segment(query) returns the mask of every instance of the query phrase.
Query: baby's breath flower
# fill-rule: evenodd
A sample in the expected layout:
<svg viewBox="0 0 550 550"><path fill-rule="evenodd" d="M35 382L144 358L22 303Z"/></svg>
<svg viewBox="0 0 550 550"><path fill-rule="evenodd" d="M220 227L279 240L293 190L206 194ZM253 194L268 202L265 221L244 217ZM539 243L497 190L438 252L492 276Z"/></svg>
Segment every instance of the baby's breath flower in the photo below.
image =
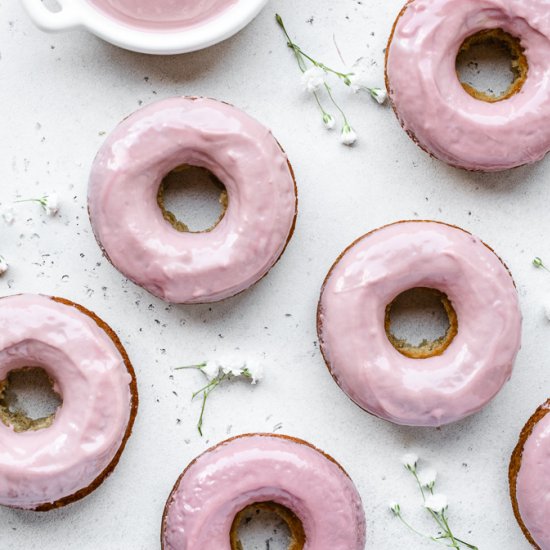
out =
<svg viewBox="0 0 550 550"><path fill-rule="evenodd" d="M302 76L302 82L304 87L307 92L312 93L319 91L326 81L326 74L324 70L317 66L314 66L304 72Z"/></svg>
<svg viewBox="0 0 550 550"><path fill-rule="evenodd" d="M0 256L0 276L1 276L7 272L9 268L9 266L7 262L3 256Z"/></svg>
<svg viewBox="0 0 550 550"><path fill-rule="evenodd" d="M433 489L437 479L437 473L433 468L428 468L418 473L419 482L423 488Z"/></svg>
<svg viewBox="0 0 550 550"><path fill-rule="evenodd" d="M51 193L39 198L26 199L15 201L17 203L30 202L34 202L39 203L48 216L54 216L58 213L59 209L59 199L57 193Z"/></svg>
<svg viewBox="0 0 550 550"><path fill-rule="evenodd" d="M418 463L419 459L418 455L414 453L406 453L401 459L402 464L404 465L406 469L413 471L416 470L416 467Z"/></svg>
<svg viewBox="0 0 550 550"><path fill-rule="evenodd" d="M58 213L59 209L59 199L57 194L53 193L43 197L40 202L45 212L50 216L54 216Z"/></svg>
<svg viewBox="0 0 550 550"><path fill-rule="evenodd" d="M264 372L263 365L259 364L254 365L247 365L243 371L242 375L251 380L252 385L256 385L263 378Z"/></svg>
<svg viewBox="0 0 550 550"><path fill-rule="evenodd" d="M336 122L334 117L328 113L324 113L323 118L323 122L325 126L328 130L332 130L335 126Z"/></svg>
<svg viewBox="0 0 550 550"><path fill-rule="evenodd" d="M401 512L400 504L396 502L392 502L389 504L389 508L392 513L396 516L399 516Z"/></svg>
<svg viewBox="0 0 550 550"><path fill-rule="evenodd" d="M203 363L200 369L201 371L206 377L210 381L216 378L219 374L221 366L217 361L208 361Z"/></svg>
<svg viewBox="0 0 550 550"><path fill-rule="evenodd" d="M347 123L344 124L340 138L342 144L350 147L354 145L357 141L358 137L356 133L350 125Z"/></svg>
<svg viewBox="0 0 550 550"><path fill-rule="evenodd" d="M426 497L424 505L427 509L432 511L437 514L441 513L448 508L448 500L446 496L442 494L431 494Z"/></svg>
<svg viewBox="0 0 550 550"><path fill-rule="evenodd" d="M208 384L194 393L191 399L195 399L198 395L202 395L202 406L197 428L201 436L203 435L202 429L206 403L209 396L212 392L224 382L239 377L249 380L254 386L263 377L263 369L262 365L248 365L246 362L238 363L231 361L206 361L202 363L194 365L175 368L179 370L189 369L198 370L204 374L208 380Z"/></svg>
<svg viewBox="0 0 550 550"><path fill-rule="evenodd" d="M387 94L386 90L379 88L374 87L376 88L369 88L368 91L373 99L379 103L381 105L385 104L387 100Z"/></svg>

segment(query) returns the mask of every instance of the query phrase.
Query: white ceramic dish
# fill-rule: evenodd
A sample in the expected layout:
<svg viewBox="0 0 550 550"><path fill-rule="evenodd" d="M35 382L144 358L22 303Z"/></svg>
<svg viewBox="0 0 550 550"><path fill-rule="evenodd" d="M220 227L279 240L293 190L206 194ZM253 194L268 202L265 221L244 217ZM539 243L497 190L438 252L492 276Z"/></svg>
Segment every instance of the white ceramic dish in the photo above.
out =
<svg viewBox="0 0 550 550"><path fill-rule="evenodd" d="M255 18L269 0L240 0L217 17L197 26L182 30L167 30L157 31L134 28L109 16L85 0L57 0L62 10L55 12L45 6L41 0L22 0L23 5L33 21L41 29L48 32L59 32L83 27L106 41L123 48L137 52L161 55L177 54L199 50L211 46L224 40L237 33Z"/></svg>

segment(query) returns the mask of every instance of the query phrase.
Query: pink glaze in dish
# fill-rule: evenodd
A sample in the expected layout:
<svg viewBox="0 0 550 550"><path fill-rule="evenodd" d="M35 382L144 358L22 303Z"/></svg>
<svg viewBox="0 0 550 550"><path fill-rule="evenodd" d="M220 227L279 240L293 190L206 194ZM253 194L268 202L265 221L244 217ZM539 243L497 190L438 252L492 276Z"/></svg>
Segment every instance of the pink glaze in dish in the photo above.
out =
<svg viewBox="0 0 550 550"><path fill-rule="evenodd" d="M496 171L508 169L541 160L550 150L550 0L411 0L397 22L387 56L387 77L390 97L403 127L430 154L451 165L471 170ZM460 47L467 38L483 30L499 28L520 39L529 63L527 80L520 92L508 99L495 103L490 103L476 99L464 90L456 74L456 58Z"/></svg>
<svg viewBox="0 0 550 550"><path fill-rule="evenodd" d="M413 221L393 224L372 232L355 242L334 265L324 284L319 306L318 323L321 348L332 375L347 395L362 408L379 417L398 424L417 426L438 426L457 421L480 410L491 401L510 377L521 339L521 316L516 289L509 273L497 256L477 238L466 232L442 223ZM384 324L386 307L400 294L410 289L420 287L436 289L447 295L458 317L458 333L442 355L423 359L411 359L398 352L389 341Z"/></svg>
<svg viewBox="0 0 550 550"><path fill-rule="evenodd" d="M533 431L525 443L521 459L521 466L517 477L516 496L522 521L536 543L543 550L550 550L550 526L548 520L550 516L550 500L548 496L550 492L550 414L546 414L542 419L538 421ZM550 407L550 402L543 406L547 411Z"/></svg>
<svg viewBox="0 0 550 550"><path fill-rule="evenodd" d="M249 505L265 502L275 502L291 510L302 522L306 537L305 550L364 550L366 533L364 513L360 497L352 481L338 465L316 449L304 442L270 434L240 436L223 443L203 454L191 464L178 481L166 505L162 531L162 550L230 550L230 531L235 516Z"/></svg>
<svg viewBox="0 0 550 550"><path fill-rule="evenodd" d="M88 200L91 221L97 239L111 261L123 274L155 295L169 302L180 303L205 303L225 299L246 289L263 277L281 256L292 233L296 214L297 200L293 176L286 156L269 130L237 108L211 99L182 97L160 101L142 109L122 122L109 137L99 152L92 168ZM212 231L200 233L180 233L165 220L157 203L157 193L162 180L171 170L182 165L200 166L209 170L226 186L229 203L224 217Z"/></svg>
<svg viewBox="0 0 550 550"><path fill-rule="evenodd" d="M56 502L90 486L111 463L120 447L129 423L132 397L130 389L131 377L126 368L123 358L110 338L93 320L75 308L57 302L48 297L35 295L20 295L0 299L0 380L5 380L10 371L31 366L43 368L54 382L54 388L62 397L63 401L51 426L41 430L16 433L13 428L0 422L0 504L14 508L31 509Z"/></svg>
<svg viewBox="0 0 550 550"><path fill-rule="evenodd" d="M88 2L114 19L130 27L137 27L147 30L157 31L164 29L170 30L179 29L184 30L195 27L222 16L228 9L236 4L238 0L108 0L88 0Z"/></svg>

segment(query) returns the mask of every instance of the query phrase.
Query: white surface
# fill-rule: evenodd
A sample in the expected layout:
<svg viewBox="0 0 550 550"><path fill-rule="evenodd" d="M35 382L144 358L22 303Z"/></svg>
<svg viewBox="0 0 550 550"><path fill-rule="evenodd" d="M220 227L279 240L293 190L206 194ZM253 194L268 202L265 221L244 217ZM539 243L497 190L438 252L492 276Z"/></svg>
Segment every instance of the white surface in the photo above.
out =
<svg viewBox="0 0 550 550"><path fill-rule="evenodd" d="M62 295L81 303L107 320L125 343L138 375L141 403L134 434L114 475L86 500L53 513L39 514L0 509L0 549L136 550L158 548L160 519L166 497L179 473L195 455L226 437L244 432L269 431L280 423L282 432L307 439L331 454L346 467L363 496L368 523L368 550L438 548L412 536L387 513L387 502L397 498L420 527L424 518L412 484L398 461L406 450L416 450L440 471L440 489L449 495L451 520L456 532L485 550L528 548L512 515L507 486L508 460L524 422L548 395L550 383L549 328L541 303L550 290L550 275L530 267L533 255L550 258L549 175L550 160L503 174L481 175L457 171L429 158L406 137L389 108L379 108L365 96L342 94L361 140L355 149L345 149L322 127L312 99L301 93L296 65L272 17L278 9L299 42L327 62L338 65L332 34L349 64L362 54L372 61L373 83L383 82L383 49L402 0L338 1L272 0L259 18L236 37L210 50L180 57L154 58L118 50L81 31L51 37L34 28L17 1L0 0L1 143L0 172L2 207L17 199L56 190L63 200L60 218L48 219L32 204L16 205L16 222L10 227L0 219L0 251L12 266L0 283L0 293L33 292ZM234 103L270 126L285 148L295 168L300 194L300 213L296 233L283 259L259 285L231 300L212 306L184 307L166 305L125 280L101 255L90 229L86 211L87 176L94 156L106 133L142 103L179 94L207 95ZM396 427L369 416L351 403L329 376L317 347L315 312L321 282L334 259L353 239L383 224L407 218L438 219L464 227L482 237L506 260L516 279L525 316L524 342L513 380L484 412L459 424L433 431ZM239 347L245 357L266 354L267 377L256 389L239 382L212 395L207 411L204 440L198 436L195 426L201 403L190 403L190 393L204 381L199 373L172 372L171 368L224 354Z"/></svg>

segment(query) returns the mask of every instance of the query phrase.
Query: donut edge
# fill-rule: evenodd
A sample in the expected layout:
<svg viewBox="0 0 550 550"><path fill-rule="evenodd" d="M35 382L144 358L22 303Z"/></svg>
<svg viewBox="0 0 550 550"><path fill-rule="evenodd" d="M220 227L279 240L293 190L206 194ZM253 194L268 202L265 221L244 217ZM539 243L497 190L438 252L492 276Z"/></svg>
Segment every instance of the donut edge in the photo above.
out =
<svg viewBox="0 0 550 550"><path fill-rule="evenodd" d="M150 291L122 273L111 260L94 229L94 226L89 206L89 200L87 200L87 207L88 217L94 237L103 255L112 266L120 275L129 280L134 284L145 291L166 303L172 303L176 305L209 305L215 303L219 303L233 298L247 291L262 281L278 263L284 254L294 235L297 223L297 219L299 210L299 199L298 188L294 169L285 150L269 128L249 113L229 102L205 96L174 96L193 101L202 99L206 99L230 106L244 113L266 128L279 147L285 158L293 184L294 190L294 214L291 226L284 246L279 254L269 269L261 277L246 288L222 299L202 302L169 302L164 298L150 292ZM126 120L146 106L144 106L123 118L111 131L111 134L121 124ZM102 145L98 151L92 165L94 165ZM160 100L147 105L151 105L163 100Z"/></svg>
<svg viewBox="0 0 550 550"><path fill-rule="evenodd" d="M439 158L425 147L413 132L405 128L404 122L400 115L391 93L391 85L388 70L389 57L392 44L397 28L398 24L409 8L416 0L407 0L407 1L397 16L393 24L386 47L384 62L384 70L386 90L393 111L398 121L402 128L416 145L433 159L434 159L453 168L473 173L497 173L507 171L516 170L522 167L532 164L528 162L508 168L502 168L497 170L475 169L468 168L457 163L453 163L445 161Z"/></svg>
<svg viewBox="0 0 550 550"><path fill-rule="evenodd" d="M323 345L322 332L323 324L321 320L321 316L323 312L322 301L326 286L334 271L344 256L355 246L363 240L375 233L386 228L401 224L412 223L433 223L443 225L461 231L466 234L474 237L474 234L458 226L444 222L435 220L402 220L392 223L386 224L370 231L356 239L344 249L334 262L328 272L322 284L317 309L317 332L319 343L319 348L326 367L333 379L344 394L358 407L372 416L393 424L396 423L380 417L364 408L353 400L341 387L336 376L333 372L331 365L327 358ZM515 288L518 289L510 269L500 256L487 244L482 240L476 237L488 250L494 254L509 274Z"/></svg>
<svg viewBox="0 0 550 550"><path fill-rule="evenodd" d="M165 505L162 517L160 537L161 539L161 550L165 550L164 535L166 529L167 517L175 496L184 477L191 468L199 459L223 446L236 440L254 437L276 438L295 443L299 445L304 445L316 451L329 461L337 466L340 470L350 481L355 488L353 480L341 464L330 455L309 442L296 437L281 434L271 433L246 433L225 440L205 450L191 461L177 479L169 495ZM364 509L363 504L357 489L356 490L360 500L364 518Z"/></svg>
<svg viewBox="0 0 550 550"><path fill-rule="evenodd" d="M517 498L517 479L521 468L524 449L525 445L532 434L538 423L550 413L550 398L534 412L523 428L520 435L519 440L511 456L508 474L510 496L514 515L524 535L530 544L537 550L542 550L535 541L526 526L521 515Z"/></svg>
<svg viewBox="0 0 550 550"><path fill-rule="evenodd" d="M50 503L44 503L30 510L25 509L23 510L38 512L48 512L60 508L78 501L89 495L103 483L115 469L120 459L132 431L138 408L139 401L135 371L127 353L119 338L112 328L95 314L83 306L70 300L60 297L40 295L46 298L68 307L72 307L88 317L101 329L102 329L111 340L123 358L124 364L131 377L131 381L129 385L131 395L130 414L125 433L123 438L115 455L109 464L95 479L91 484L71 495L62 498ZM15 510L20 508L13 507Z"/></svg>

